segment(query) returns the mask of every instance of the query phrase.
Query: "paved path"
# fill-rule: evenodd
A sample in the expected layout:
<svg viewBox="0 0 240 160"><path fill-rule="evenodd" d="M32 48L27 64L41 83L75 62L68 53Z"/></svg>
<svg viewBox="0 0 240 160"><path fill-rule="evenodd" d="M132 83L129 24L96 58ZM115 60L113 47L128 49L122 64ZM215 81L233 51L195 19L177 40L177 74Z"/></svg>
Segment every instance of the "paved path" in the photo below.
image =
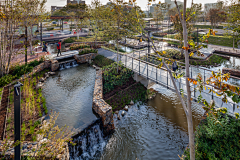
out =
<svg viewBox="0 0 240 160"><path fill-rule="evenodd" d="M139 61L127 56L119 54L119 58L118 59L128 68L139 74L144 77L149 79L170 89L175 90L173 86L173 84L169 76L169 74L166 70L157 68L154 66L149 65L143 62L139 62ZM234 104L230 102L232 101L229 99L227 104L223 104L221 98L218 97L210 93L209 95L209 90L207 89L202 95L209 103L211 99L214 99L218 107L226 107L231 113L233 110L233 108ZM103 49L99 49L99 54L104 56L115 61L117 61L117 54L113 52ZM185 94L186 92L186 83L185 78L181 78L177 80L176 79L176 83L178 90L183 89ZM195 78L196 78L197 74L199 73L203 74L204 71L198 68L190 68L191 73L190 77ZM199 94L199 92L194 92L195 85L191 84L192 98L196 99ZM210 70L209 72L205 73L206 78L210 76L211 72ZM137 57L138 56L131 53L127 55L129 56L133 56L135 58L139 58ZM235 108L235 113L236 111L240 114L240 109Z"/></svg>

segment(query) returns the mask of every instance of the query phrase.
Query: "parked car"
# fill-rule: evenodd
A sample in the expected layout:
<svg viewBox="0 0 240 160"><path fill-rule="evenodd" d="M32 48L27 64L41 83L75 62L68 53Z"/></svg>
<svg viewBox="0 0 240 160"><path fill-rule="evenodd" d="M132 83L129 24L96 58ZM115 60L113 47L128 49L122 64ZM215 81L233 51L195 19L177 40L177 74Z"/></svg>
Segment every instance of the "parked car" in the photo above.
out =
<svg viewBox="0 0 240 160"><path fill-rule="evenodd" d="M68 24L68 22L64 22L64 24Z"/></svg>
<svg viewBox="0 0 240 160"><path fill-rule="evenodd" d="M57 22L55 21L53 21L52 24L57 24Z"/></svg>

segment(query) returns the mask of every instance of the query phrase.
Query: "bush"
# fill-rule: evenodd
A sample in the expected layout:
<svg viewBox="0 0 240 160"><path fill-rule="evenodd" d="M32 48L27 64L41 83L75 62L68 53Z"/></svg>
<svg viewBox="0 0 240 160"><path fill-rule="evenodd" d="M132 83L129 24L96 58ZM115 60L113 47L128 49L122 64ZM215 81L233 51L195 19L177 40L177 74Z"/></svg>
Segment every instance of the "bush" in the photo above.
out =
<svg viewBox="0 0 240 160"><path fill-rule="evenodd" d="M72 43L76 41L72 38L69 38L63 41L65 42L62 43Z"/></svg>
<svg viewBox="0 0 240 160"><path fill-rule="evenodd" d="M0 78L0 87L2 87L12 82L15 78L16 77L9 74L7 75L6 75Z"/></svg>
<svg viewBox="0 0 240 160"><path fill-rule="evenodd" d="M163 37L167 35L167 33L160 33L156 32L158 33L154 33L151 35L158 37Z"/></svg>
<svg viewBox="0 0 240 160"><path fill-rule="evenodd" d="M87 48L90 48L90 45L84 44L72 44L70 47L71 50L75 50Z"/></svg>
<svg viewBox="0 0 240 160"><path fill-rule="evenodd" d="M84 49L80 51L79 50L79 55L82 55L90 53L98 53L98 50L90 48L91 49L88 48L86 48Z"/></svg>
<svg viewBox="0 0 240 160"><path fill-rule="evenodd" d="M240 159L240 121L235 119L235 118L219 113L217 119L215 120L213 116L214 115L209 114L209 115L206 119L197 129L195 136L196 160L215 159ZM185 160L190 159L189 150L190 149L186 150L184 154L186 155ZM219 121L220 123L216 122Z"/></svg>
<svg viewBox="0 0 240 160"><path fill-rule="evenodd" d="M48 31L54 30L54 27L51 27L47 28L47 32Z"/></svg>
<svg viewBox="0 0 240 160"><path fill-rule="evenodd" d="M98 65L96 66L103 68L101 67L107 66L113 63L114 61L105 57L101 55L97 55L94 60L93 63L93 64Z"/></svg>
<svg viewBox="0 0 240 160"><path fill-rule="evenodd" d="M118 69L118 73L117 70L117 63L115 62L111 64L111 65L103 67L103 74L104 84L103 86L104 90L104 94L109 92L113 90L115 87L116 86L121 86L128 82L129 78L131 78L133 74L133 73L130 69L126 68L120 63L119 62Z"/></svg>
<svg viewBox="0 0 240 160"><path fill-rule="evenodd" d="M26 65L24 64L25 65L20 65L12 66L10 69L10 74L4 76L0 78L0 87L4 86L12 82L14 79L19 78L23 75L27 73L32 71L33 68L43 62L44 60L43 61L42 57L40 61L35 60L31 62Z"/></svg>

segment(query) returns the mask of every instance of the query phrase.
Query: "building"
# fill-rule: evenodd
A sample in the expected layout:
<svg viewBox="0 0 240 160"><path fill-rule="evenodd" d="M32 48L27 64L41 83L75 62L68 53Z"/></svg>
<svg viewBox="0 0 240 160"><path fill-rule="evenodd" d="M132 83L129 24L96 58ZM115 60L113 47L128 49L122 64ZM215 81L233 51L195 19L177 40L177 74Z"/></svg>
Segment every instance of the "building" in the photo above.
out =
<svg viewBox="0 0 240 160"><path fill-rule="evenodd" d="M54 11L59 10L63 8L64 7L56 6L51 6L51 13L56 12Z"/></svg>
<svg viewBox="0 0 240 160"><path fill-rule="evenodd" d="M67 5L70 4L85 4L85 1L79 0L67 0ZM57 10L59 10L63 8L62 6L51 6L51 13L52 13ZM1 1L2 0L0 0L0 1Z"/></svg>
<svg viewBox="0 0 240 160"><path fill-rule="evenodd" d="M175 8L176 6L175 1L167 0L165 0L165 4L168 4L169 5L169 9ZM152 13L153 14L155 6L157 6L157 4L152 4L152 6L150 6L150 11L149 9L150 13ZM183 2L179 1L177 1L177 2L178 5L182 5L183 7Z"/></svg>
<svg viewBox="0 0 240 160"><path fill-rule="evenodd" d="M85 1L79 0L67 0L67 4L85 4Z"/></svg>
<svg viewBox="0 0 240 160"><path fill-rule="evenodd" d="M204 4L204 10L205 14L209 12L210 9L214 9L219 8L220 10L223 6L221 2L217 2L219 3L208 3Z"/></svg>

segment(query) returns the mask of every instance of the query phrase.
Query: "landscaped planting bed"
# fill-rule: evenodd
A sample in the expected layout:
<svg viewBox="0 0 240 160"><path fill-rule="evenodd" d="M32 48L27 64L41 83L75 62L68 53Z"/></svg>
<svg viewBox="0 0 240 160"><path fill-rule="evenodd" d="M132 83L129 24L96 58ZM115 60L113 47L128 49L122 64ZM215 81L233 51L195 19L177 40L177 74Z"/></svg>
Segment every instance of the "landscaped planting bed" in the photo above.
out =
<svg viewBox="0 0 240 160"><path fill-rule="evenodd" d="M4 87L4 88L2 96L1 104L0 109L0 140L2 140L4 135L5 123L7 111L8 102L9 88L10 87Z"/></svg>
<svg viewBox="0 0 240 160"><path fill-rule="evenodd" d="M105 66L107 66L113 63L114 63L114 61L105 57L102 55L97 55L94 59L92 63L92 65L95 65L101 68Z"/></svg>
<svg viewBox="0 0 240 160"><path fill-rule="evenodd" d="M224 159L235 160L240 159L240 121L235 118L225 115L227 114L218 113L218 118L217 116L216 120L212 114L208 114L207 118L201 122L195 133L195 148L196 160L214 159ZM187 157L183 158L186 160L190 159L189 151L189 147L183 154Z"/></svg>
<svg viewBox="0 0 240 160"><path fill-rule="evenodd" d="M121 64L118 65L118 73L117 70L117 63L115 62L108 66L103 67L103 98L108 104L112 106L113 112L123 109L126 105L130 104L131 100L135 102L139 101L143 102L147 100L149 96L153 93L153 91L147 90L148 89L138 82L138 83L132 78L133 74L133 73L130 69L126 68Z"/></svg>
<svg viewBox="0 0 240 160"><path fill-rule="evenodd" d="M36 89L36 86L40 78L43 77L44 73L48 71L49 70L44 70L40 72L35 74L34 73L31 77L27 78L20 82L24 85L21 88L21 103L22 135L22 139L26 141L36 141L36 132L41 122L39 120L42 116L48 113L45 99L42 95L42 90L40 89ZM7 138L11 140L14 140L14 87L13 85L9 87L10 92L9 97L9 102L7 114L7 119L5 132L5 138Z"/></svg>
<svg viewBox="0 0 240 160"><path fill-rule="evenodd" d="M107 98L105 98L105 100L108 104L112 106L113 113L114 112L123 109L126 105L130 104L131 100L133 100L133 102L142 101L146 101L148 98L148 90L142 84L138 82L131 85L129 84L124 85L129 87L123 90L118 88L114 89L115 94L114 95L114 96Z"/></svg>
<svg viewBox="0 0 240 160"><path fill-rule="evenodd" d="M32 71L34 67L38 65L44 61L44 59L42 59L39 61L35 60L27 64L21 65L12 66L10 69L10 73L0 78L0 87L2 87L10 83L15 79L18 79L19 78L26 73L30 72Z"/></svg>
<svg viewBox="0 0 240 160"><path fill-rule="evenodd" d="M98 50L96 49L90 48L87 48L83 49L79 51L79 55L82 55L90 53L98 53Z"/></svg>
<svg viewBox="0 0 240 160"><path fill-rule="evenodd" d="M206 60L194 57L190 57L189 62L192 65L204 65L209 66L224 63L222 62L226 61L226 59L220 56L214 54L212 55L208 58ZM172 49L167 49L169 50L165 50L165 54L161 55L167 58L171 58L172 60L173 56L175 56L177 60L184 63L185 61L184 57L181 57L180 51ZM155 64L159 64L160 63L156 62L155 57L148 56L148 61ZM147 60L147 57L145 56L140 58L143 60Z"/></svg>
<svg viewBox="0 0 240 160"><path fill-rule="evenodd" d="M90 48L90 45L84 44L73 44L70 46L70 50L77 50L85 48Z"/></svg>

